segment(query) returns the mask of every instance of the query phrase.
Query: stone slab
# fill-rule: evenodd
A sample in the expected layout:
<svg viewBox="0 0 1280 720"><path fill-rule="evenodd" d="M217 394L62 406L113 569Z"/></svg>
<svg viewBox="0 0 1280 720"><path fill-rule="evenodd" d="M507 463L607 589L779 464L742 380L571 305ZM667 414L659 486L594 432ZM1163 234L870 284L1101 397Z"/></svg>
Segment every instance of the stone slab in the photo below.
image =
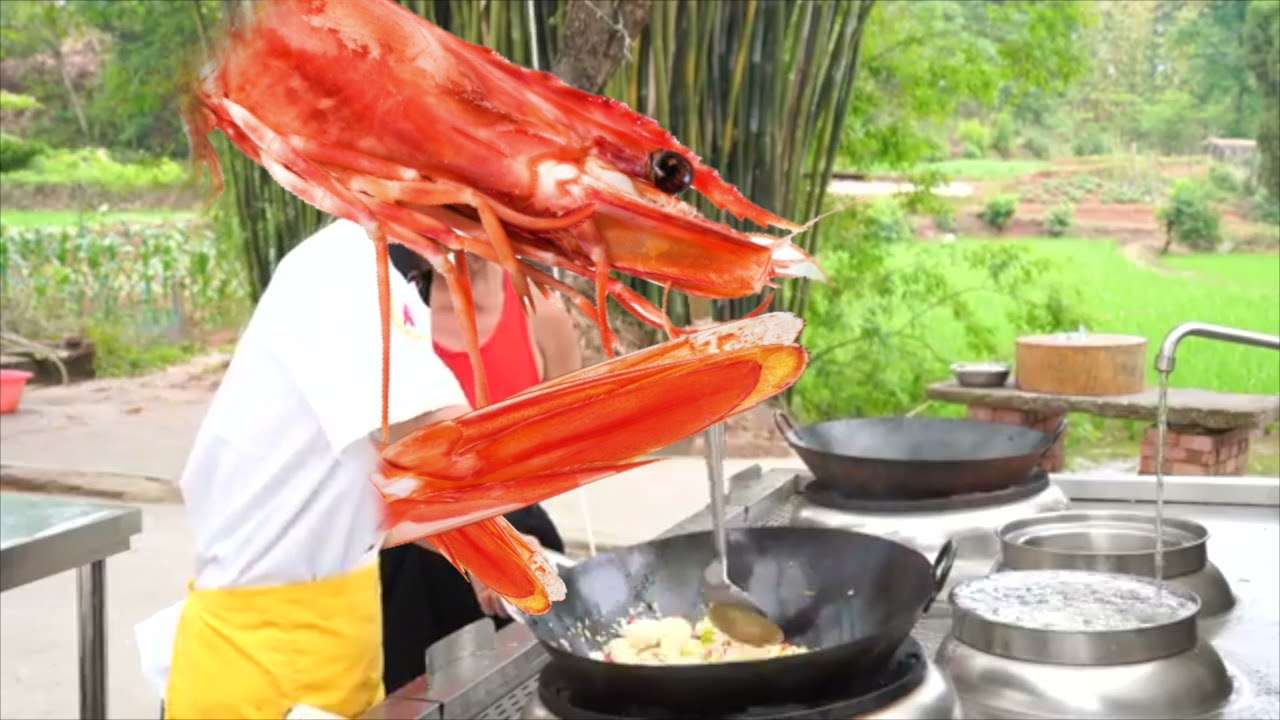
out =
<svg viewBox="0 0 1280 720"><path fill-rule="evenodd" d="M1151 387L1137 394L1109 396L1080 396L1048 394L1022 391L1012 385L996 388L972 388L960 386L953 380L930 385L927 392L929 399L963 404L1014 409L1045 414L1060 412L1079 412L1105 417L1152 421L1156 420L1157 390ZM1169 421L1171 426L1186 426L1219 430L1264 426L1280 418L1280 395L1258 395L1227 393L1197 389L1170 388L1169 393Z"/></svg>

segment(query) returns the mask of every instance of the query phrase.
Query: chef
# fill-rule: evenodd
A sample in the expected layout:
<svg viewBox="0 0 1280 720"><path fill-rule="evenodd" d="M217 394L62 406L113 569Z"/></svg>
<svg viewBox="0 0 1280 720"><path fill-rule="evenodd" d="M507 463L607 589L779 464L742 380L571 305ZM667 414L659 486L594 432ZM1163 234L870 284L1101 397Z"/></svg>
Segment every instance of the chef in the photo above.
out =
<svg viewBox="0 0 1280 720"><path fill-rule="evenodd" d="M195 569L185 601L138 626L144 669L163 697L165 718L282 718L299 708L314 708L345 717L356 717L383 698L378 553L382 543L382 502L369 478L375 472L380 431L381 359L375 249L362 227L341 219L299 244L279 264L244 333L200 429L180 481L194 537ZM390 415L392 441L430 423L466 412L467 400L453 375L432 350L429 312L404 276L390 272L392 313Z"/></svg>

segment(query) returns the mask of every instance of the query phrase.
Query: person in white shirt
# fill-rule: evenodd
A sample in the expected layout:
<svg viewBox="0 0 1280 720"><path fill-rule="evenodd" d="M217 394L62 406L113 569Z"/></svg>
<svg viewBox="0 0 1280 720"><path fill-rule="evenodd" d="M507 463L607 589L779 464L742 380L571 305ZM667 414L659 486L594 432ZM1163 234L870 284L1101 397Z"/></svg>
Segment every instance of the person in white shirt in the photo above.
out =
<svg viewBox="0 0 1280 720"><path fill-rule="evenodd" d="M199 432L180 482L196 543L195 573L186 600L138 628L147 673L164 691L166 718L282 718L294 707L310 706L351 718L362 713L382 698L382 661L378 566L383 501L369 479L376 470L381 404L381 349L374 246L360 226L340 219L301 243L280 262L244 333ZM452 373L432 351L430 313L406 278L391 272L392 321L390 411L392 441L430 423L466 412L467 400Z"/></svg>

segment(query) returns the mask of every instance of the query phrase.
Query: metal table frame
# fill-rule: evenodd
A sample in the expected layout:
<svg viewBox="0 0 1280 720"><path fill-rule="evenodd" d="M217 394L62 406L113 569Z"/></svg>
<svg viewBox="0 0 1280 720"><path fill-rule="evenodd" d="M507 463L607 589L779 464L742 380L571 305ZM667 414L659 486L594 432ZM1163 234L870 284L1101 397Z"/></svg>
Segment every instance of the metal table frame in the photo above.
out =
<svg viewBox="0 0 1280 720"><path fill-rule="evenodd" d="M71 569L76 570L79 667L79 713L81 718L106 718L106 690L105 561L107 557L130 550L130 537L141 532L141 512L137 508L88 504L16 493L0 493L0 512L7 512L6 507L14 502L34 502L47 506L84 506L87 512L67 521L49 525L32 535L4 542L0 547L0 593Z"/></svg>

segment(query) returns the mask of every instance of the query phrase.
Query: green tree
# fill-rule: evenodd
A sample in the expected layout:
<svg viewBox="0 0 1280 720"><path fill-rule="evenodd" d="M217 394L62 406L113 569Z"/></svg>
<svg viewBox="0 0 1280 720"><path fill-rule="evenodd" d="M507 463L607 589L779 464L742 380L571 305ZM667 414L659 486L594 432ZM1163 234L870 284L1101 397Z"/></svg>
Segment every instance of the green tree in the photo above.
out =
<svg viewBox="0 0 1280 720"><path fill-rule="evenodd" d="M0 58L22 57L45 52L53 59L60 81L61 89L74 116L83 141L92 142L94 135L85 110L85 100L73 80L64 49L64 43L82 34L88 26L82 14L83 3L48 2L41 0L5 0L0 16Z"/></svg>
<svg viewBox="0 0 1280 720"><path fill-rule="evenodd" d="M1259 174L1261 182L1273 200L1280 201L1280 4L1271 0L1253 0L1248 9L1245 43L1249 68L1255 78L1262 100L1262 108L1257 129L1257 139L1262 158Z"/></svg>
<svg viewBox="0 0 1280 720"><path fill-rule="evenodd" d="M1185 88L1205 110L1208 127L1217 134L1239 137L1251 135L1255 127L1259 106L1254 77L1248 71L1245 48L1246 19L1249 3L1236 0L1202 0L1188 4L1188 10L1175 31L1175 42L1187 50Z"/></svg>
<svg viewBox="0 0 1280 720"><path fill-rule="evenodd" d="M1087 66L1079 35L1092 21L1094 6L1088 3L1045 3L1020 0L997 3L982 3L947 0L928 2L893 0L878 4L868 23L859 84L853 95L850 117L846 123L841 150L842 164L856 169L877 165L904 167L942 153L942 127L960 111L994 107L1002 99L1011 105L1042 92L1054 93L1063 91Z"/></svg>
<svg viewBox="0 0 1280 720"><path fill-rule="evenodd" d="M150 0L89 0L82 3L81 14L87 21L111 37L112 43L102 77L88 108L88 113L104 141L113 147L169 155L182 154L186 147L178 104L196 72L201 50L208 45L208 32L221 19L221 4L215 0L185 0L181 2L157 2Z"/></svg>

